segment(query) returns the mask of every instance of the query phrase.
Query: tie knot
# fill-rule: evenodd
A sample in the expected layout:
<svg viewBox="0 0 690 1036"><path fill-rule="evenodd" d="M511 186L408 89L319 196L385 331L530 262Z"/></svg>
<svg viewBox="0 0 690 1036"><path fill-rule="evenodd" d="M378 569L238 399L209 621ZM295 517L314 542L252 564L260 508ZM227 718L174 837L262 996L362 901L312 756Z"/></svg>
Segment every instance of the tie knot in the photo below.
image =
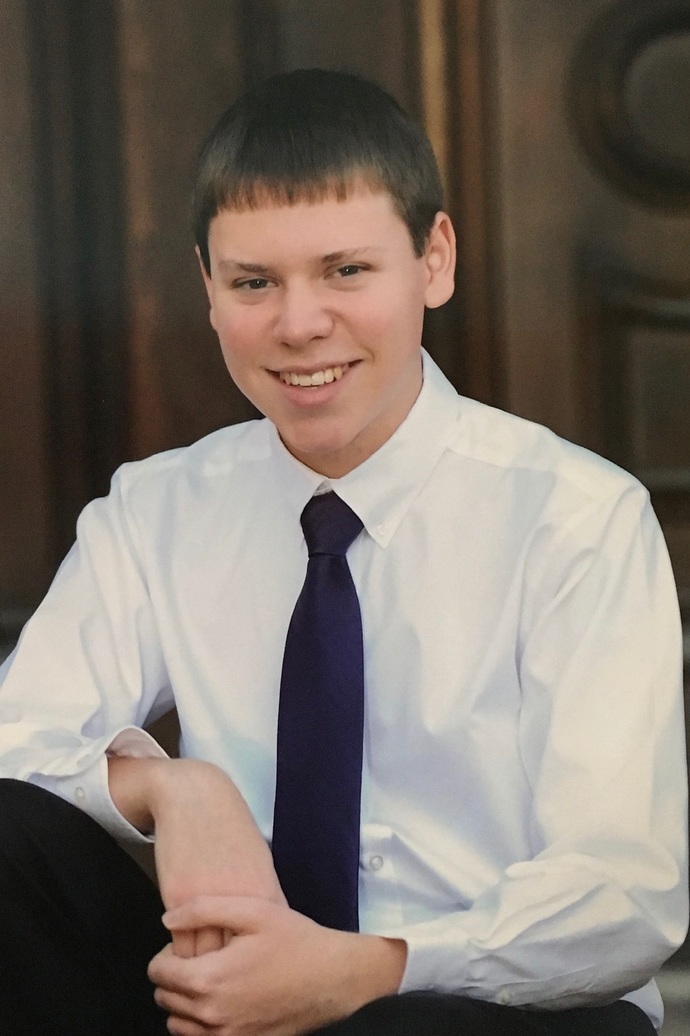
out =
<svg viewBox="0 0 690 1036"><path fill-rule="evenodd" d="M363 523L347 504L334 492L330 492L312 497L302 512L301 521L310 557L316 554L345 555L350 546L363 527Z"/></svg>

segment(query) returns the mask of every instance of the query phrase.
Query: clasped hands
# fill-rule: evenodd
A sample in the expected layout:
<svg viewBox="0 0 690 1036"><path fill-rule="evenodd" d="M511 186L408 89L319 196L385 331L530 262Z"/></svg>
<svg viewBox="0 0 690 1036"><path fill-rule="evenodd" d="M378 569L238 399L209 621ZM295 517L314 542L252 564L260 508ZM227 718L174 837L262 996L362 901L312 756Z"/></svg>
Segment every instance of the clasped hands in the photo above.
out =
<svg viewBox="0 0 690 1036"><path fill-rule="evenodd" d="M120 811L139 827L155 827L156 868L166 912L162 920L171 933L171 942L150 962L149 971L157 1002L169 1015L168 1030L177 1036L298 1036L345 1017L375 998L398 991L405 964L405 942L326 929L288 907L280 887L268 848L242 796L226 775L214 765L190 760L116 760L111 769L111 793Z"/></svg>
<svg viewBox="0 0 690 1036"><path fill-rule="evenodd" d="M340 984L349 961L353 979L358 964L360 939L379 942L373 938L328 930L287 908L264 898L232 897L198 897L165 915L164 920L174 938L150 963L149 976L156 987L155 999L169 1014L168 1030L179 1036L267 1034L290 1036L313 1031L357 1009L362 1003L375 997L360 993L343 996ZM193 931L203 934L204 951L193 958L176 954L180 934L187 939ZM209 950L210 932L224 931L223 945Z"/></svg>

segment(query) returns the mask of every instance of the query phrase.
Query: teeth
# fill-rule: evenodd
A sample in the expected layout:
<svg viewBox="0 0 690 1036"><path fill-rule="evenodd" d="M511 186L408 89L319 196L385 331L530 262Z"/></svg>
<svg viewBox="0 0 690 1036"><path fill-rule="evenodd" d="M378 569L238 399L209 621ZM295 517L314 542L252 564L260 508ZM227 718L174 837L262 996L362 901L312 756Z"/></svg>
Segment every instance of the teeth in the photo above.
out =
<svg viewBox="0 0 690 1036"><path fill-rule="evenodd" d="M304 387L318 386L339 380L350 365L346 364L320 370L310 375L283 371L279 372L280 380L289 385Z"/></svg>

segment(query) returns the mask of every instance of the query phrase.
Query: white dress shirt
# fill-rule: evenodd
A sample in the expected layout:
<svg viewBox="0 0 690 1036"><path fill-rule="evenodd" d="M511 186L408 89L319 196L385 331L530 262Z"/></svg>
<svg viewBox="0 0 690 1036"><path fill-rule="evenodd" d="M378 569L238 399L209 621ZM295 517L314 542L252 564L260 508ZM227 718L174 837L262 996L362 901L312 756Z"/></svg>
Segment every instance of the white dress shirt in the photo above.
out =
<svg viewBox="0 0 690 1036"><path fill-rule="evenodd" d="M683 939L687 918L686 787L679 617L667 553L644 487L623 471L540 427L458 396L426 354L423 390L404 424L374 456L332 485L365 523L348 556L362 606L366 664L366 702L361 841L360 908L362 931L404 937L410 950L402 989L435 988L514 1005L561 1008L607 1002L627 993L660 1025L661 1002L650 976ZM30 780L76 802L119 838L142 839L116 810L108 794L106 754L151 755L162 751L141 727L175 703L180 715L183 755L214 761L237 783L266 839L271 839L278 695L285 632L305 575L307 554L298 516L325 480L289 455L269 421L258 421L221 430L193 445L120 468L108 497L91 502L79 520L77 542L0 674L0 774Z"/></svg>

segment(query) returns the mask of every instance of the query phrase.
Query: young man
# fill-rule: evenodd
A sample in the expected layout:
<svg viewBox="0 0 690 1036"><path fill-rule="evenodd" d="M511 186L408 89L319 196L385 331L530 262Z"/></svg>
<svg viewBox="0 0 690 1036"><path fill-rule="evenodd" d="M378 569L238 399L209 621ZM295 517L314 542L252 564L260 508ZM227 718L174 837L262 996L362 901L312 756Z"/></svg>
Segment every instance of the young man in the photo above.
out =
<svg viewBox="0 0 690 1036"><path fill-rule="evenodd" d="M229 1034L550 1034L628 1036L653 1032L663 1013L652 975L684 937L687 913L685 785L678 615L668 558L645 491L632 477L543 429L458 396L420 346L424 307L440 306L453 292L454 240L429 143L386 93L352 75L313 70L276 77L232 106L201 152L195 199L197 243L212 319L230 375L267 419L220 431L192 446L121 468L106 499L89 504L80 519L77 542L3 672L0 709L0 803L0 864L2 868L0 1030L9 1034L154 1033ZM142 727L174 704L181 720L181 759L169 760ZM160 895L116 844L154 836Z"/></svg>

